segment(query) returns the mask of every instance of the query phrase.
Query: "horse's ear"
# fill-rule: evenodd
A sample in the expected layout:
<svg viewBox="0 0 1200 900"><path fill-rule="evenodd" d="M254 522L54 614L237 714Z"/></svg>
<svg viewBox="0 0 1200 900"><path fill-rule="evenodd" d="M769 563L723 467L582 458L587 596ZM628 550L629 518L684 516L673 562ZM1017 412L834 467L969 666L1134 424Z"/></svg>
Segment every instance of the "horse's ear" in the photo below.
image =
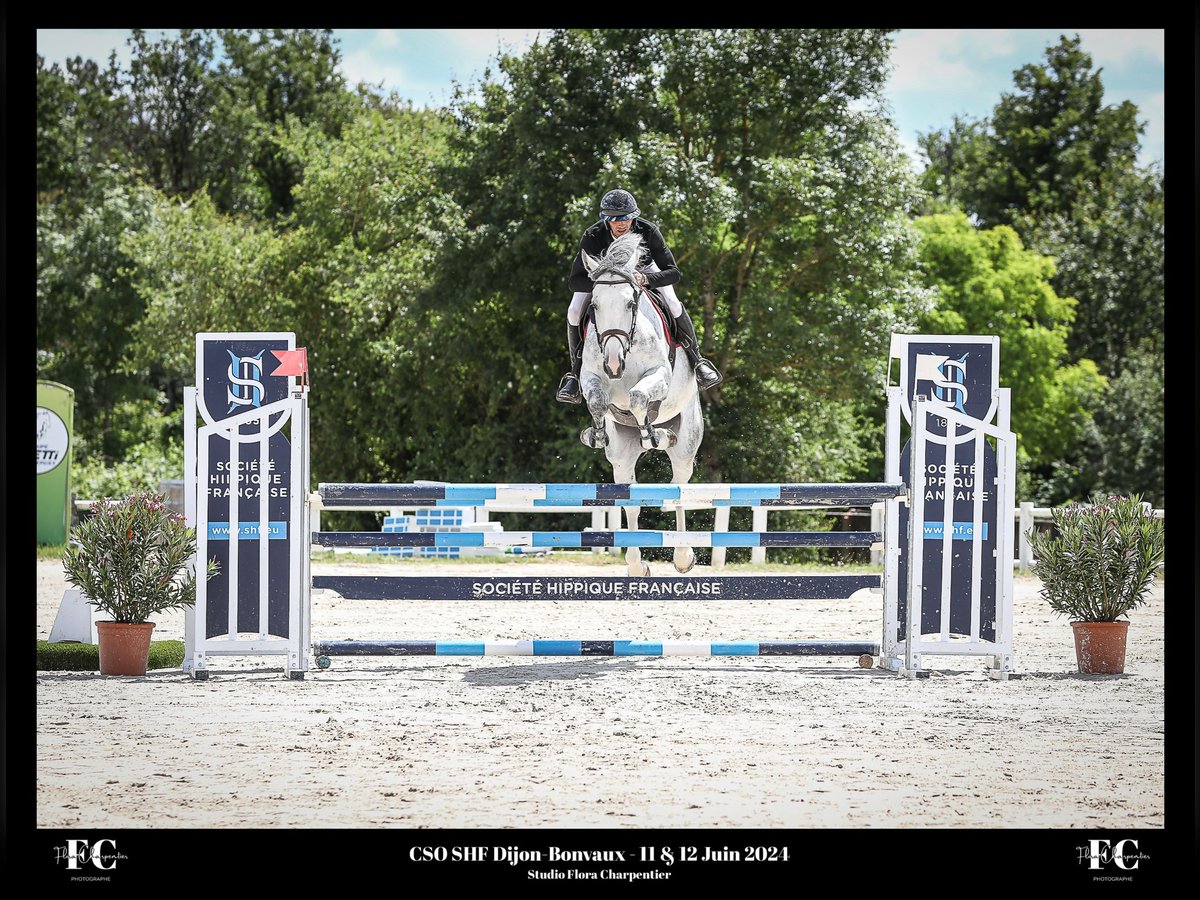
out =
<svg viewBox="0 0 1200 900"><path fill-rule="evenodd" d="M597 266L600 260L591 257L585 250L580 250L581 256L586 272L590 276Z"/></svg>

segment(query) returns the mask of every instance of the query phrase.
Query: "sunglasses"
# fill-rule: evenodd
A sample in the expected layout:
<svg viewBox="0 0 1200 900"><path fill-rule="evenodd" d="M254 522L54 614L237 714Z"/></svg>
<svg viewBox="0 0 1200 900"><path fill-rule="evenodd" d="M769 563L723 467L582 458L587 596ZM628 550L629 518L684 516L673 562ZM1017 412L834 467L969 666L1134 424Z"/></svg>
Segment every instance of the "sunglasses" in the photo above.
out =
<svg viewBox="0 0 1200 900"><path fill-rule="evenodd" d="M602 220L610 222L621 222L628 221L636 217L634 214L629 214L616 216L604 214L602 213L600 217Z"/></svg>

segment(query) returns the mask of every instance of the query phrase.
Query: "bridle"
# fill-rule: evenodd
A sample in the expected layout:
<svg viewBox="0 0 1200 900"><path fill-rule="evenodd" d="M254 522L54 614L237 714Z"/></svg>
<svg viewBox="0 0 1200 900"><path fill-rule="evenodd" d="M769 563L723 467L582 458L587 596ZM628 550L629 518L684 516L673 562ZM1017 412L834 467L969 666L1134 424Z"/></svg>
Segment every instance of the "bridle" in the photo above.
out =
<svg viewBox="0 0 1200 900"><path fill-rule="evenodd" d="M639 301L644 288L630 276L617 280L595 280L593 284L615 285L620 284L628 284L635 288L632 297L627 306L630 312L631 322L629 330L615 329L609 329L603 332L597 332L597 342L602 352L605 341L610 337L614 336L622 341L625 354L631 350L636 327Z"/></svg>

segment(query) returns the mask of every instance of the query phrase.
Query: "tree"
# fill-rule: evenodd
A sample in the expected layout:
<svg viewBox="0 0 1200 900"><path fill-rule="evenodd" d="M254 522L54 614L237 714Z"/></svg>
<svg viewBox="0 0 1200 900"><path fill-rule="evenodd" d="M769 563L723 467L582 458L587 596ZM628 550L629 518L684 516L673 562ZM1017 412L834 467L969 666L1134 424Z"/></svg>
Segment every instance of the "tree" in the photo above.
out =
<svg viewBox="0 0 1200 900"><path fill-rule="evenodd" d="M500 78L486 77L477 100L460 95L452 109L460 128L443 184L465 216L467 232L442 258L429 302L451 307L432 351L438 382L454 389L427 397L419 419L453 433L435 452L441 471L461 471L492 448L492 478L605 478L604 461L577 443L580 414L550 400L565 362L562 338L567 274L583 227L595 220L597 198L614 185L633 189L646 216L660 223L685 275L678 294L691 307L703 345L726 372L726 385L706 396L709 426L699 478L838 479L863 472L879 437L863 426L893 326L908 324L925 297L912 281L916 238L903 214L913 197L898 147L879 98L887 74L888 36L874 31L727 30L711 31L604 30L555 32L519 57L500 57Z"/></svg>
<svg viewBox="0 0 1200 900"><path fill-rule="evenodd" d="M1005 94L989 118L976 123L956 119L950 129L923 136L920 142L930 162L921 180L937 205L959 205L983 224L1010 223L1027 247L1057 261L1052 284L1058 295L1077 298L1076 316L1067 339L1068 360L1080 365L1091 361L1111 382L1112 390L1094 396L1093 422L1047 471L1049 480L1035 488L1047 503L1086 497L1103 471L1104 489L1126 493L1159 491L1165 479L1161 454L1135 455L1137 466L1113 466L1115 458L1130 459L1128 448L1153 443L1163 430L1163 395L1159 390L1136 415L1122 415L1102 404L1117 403L1118 382L1155 390L1160 383L1145 373L1162 372L1165 297L1163 191L1161 168L1141 169L1135 161L1143 125L1133 104L1104 105L1101 74L1076 38L1064 38L1046 51L1046 65L1026 65L1013 74L1017 91Z"/></svg>
<svg viewBox="0 0 1200 900"><path fill-rule="evenodd" d="M301 180L302 166L287 150L285 136L294 125L317 127L325 135L336 136L352 117L357 104L339 71L340 57L330 31L272 29L253 31L222 30L220 34L227 58L220 68L222 88L218 106L223 119L241 124L238 140L224 142L224 158L245 151L265 192L266 206L260 211L271 217L292 211L292 190ZM246 187L230 183L214 191L235 208Z"/></svg>
<svg viewBox="0 0 1200 900"><path fill-rule="evenodd" d="M1116 172L1105 179L1101 190L1079 200L1069 213L1059 212L1045 216L1033 234L1034 248L1057 258L1056 284L1073 296L1089 298L1080 304L1069 343L1074 359L1094 359L1108 378L1117 377L1125 370L1129 354L1139 352L1163 358L1165 278L1165 233L1163 179L1160 170Z"/></svg>
<svg viewBox="0 0 1200 900"><path fill-rule="evenodd" d="M37 216L37 284L38 376L68 384L76 390L76 430L92 453L111 459L121 458L137 443L163 440L161 422L149 422L164 413L157 377L149 377L150 370L130 370L125 363L133 329L144 313L144 303L127 275L130 261L121 248L122 236L143 228L155 201L154 192L105 165L75 173L88 184L86 193L74 196L70 205L39 204Z"/></svg>
<svg viewBox="0 0 1200 900"><path fill-rule="evenodd" d="M107 163L125 163L123 151L128 116L125 97L121 94L121 76L114 53L105 69L93 61L75 57L65 61L65 71L56 64L47 66L40 54L37 59L37 189L40 202L59 202L72 204L83 196L94 168Z"/></svg>
<svg viewBox="0 0 1200 900"><path fill-rule="evenodd" d="M212 31L186 30L153 43L139 30L128 39L133 59L123 71L112 54L106 67L78 57L49 67L40 56L37 63L38 233L38 374L64 381L77 389L79 442L95 461L152 456L182 399L182 387L191 372L190 334L173 346L152 331L173 318L164 308L186 291L178 285L153 295L130 282L131 259L121 241L145 234L151 243L172 225L177 246L163 249L163 259L194 259L188 302L198 303L192 319L201 320L221 304L224 289L232 287L230 304L260 287L237 279L273 272L280 254L248 219L221 220L219 210L271 211L271 190L289 205L299 170L279 181L275 158L284 159L286 143L307 130L335 134L358 100L343 87L328 32L225 33L229 46ZM181 201L175 207L138 179ZM186 210L205 227L189 233ZM173 284L180 270L159 272L165 284ZM219 46L233 54L218 65ZM256 151L266 170L262 173L252 164ZM216 206L202 190L211 184Z"/></svg>
<svg viewBox="0 0 1200 900"><path fill-rule="evenodd" d="M200 136L214 125L212 114L215 97L215 86L211 72L214 61L214 41L206 32L183 28L178 38L164 38L154 44L149 43L142 29L135 29L128 41L133 52L127 83L131 119L129 132L130 148L140 162L149 181L170 195L190 194L200 186L206 173L205 160L197 151Z"/></svg>
<svg viewBox="0 0 1200 900"><path fill-rule="evenodd" d="M195 332L246 330L252 319L255 330L293 331L307 347L319 400L312 407L313 476L317 479L403 480L411 474L411 458L424 439L408 410L429 388L424 372L430 324L416 308L414 297L428 284L443 230L456 233L461 227L431 182L434 163L445 153L445 125L429 112L362 112L337 139L313 129L294 131L283 149L300 164L303 180L295 187L293 212L288 229L221 212L207 194L199 193L185 203L161 201L145 227L125 238L137 291L148 301L146 315L135 327L136 344L131 358L140 366L156 360L181 377L191 370Z"/></svg>
<svg viewBox="0 0 1200 900"><path fill-rule="evenodd" d="M919 140L929 160L922 184L934 197L956 200L983 225L1009 224L1027 241L1030 226L1045 215L1071 210L1078 201L1091 195L1108 172L1128 171L1134 166L1143 125L1137 121L1137 107L1128 101L1104 107L1100 70L1092 70L1092 57L1081 49L1080 37L1064 38L1046 51L1046 65L1027 64L1013 73L1017 92L1003 94L990 119L978 123L956 118L952 128L925 135Z"/></svg>
<svg viewBox="0 0 1200 900"><path fill-rule="evenodd" d="M1024 248L1014 230L1006 226L976 230L962 213L921 217L916 223L922 234L921 257L926 284L938 292L938 304L920 323L921 330L930 333L961 334L996 334L1000 340L1000 383L1012 389L1012 418L1021 454L1034 467L1047 468L1066 455L1082 437L1090 422L1090 413L1106 384L1089 360L1067 366L1067 341L1075 300L1058 296L1049 282L1054 272L1054 261Z"/></svg>

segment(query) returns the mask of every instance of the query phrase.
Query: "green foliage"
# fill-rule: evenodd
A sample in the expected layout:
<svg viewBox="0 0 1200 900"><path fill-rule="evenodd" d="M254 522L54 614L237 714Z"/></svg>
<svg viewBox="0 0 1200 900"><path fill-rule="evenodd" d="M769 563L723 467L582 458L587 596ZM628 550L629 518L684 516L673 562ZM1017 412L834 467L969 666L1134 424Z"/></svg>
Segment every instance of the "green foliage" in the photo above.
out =
<svg viewBox="0 0 1200 900"><path fill-rule="evenodd" d="M1102 455L1093 462L1097 475L1097 489L1107 491L1125 490L1132 484L1155 505L1161 507L1165 501L1165 436L1163 399L1165 395L1164 373L1161 356L1152 352L1128 358L1126 368L1113 380L1105 402L1096 414L1096 423L1102 442Z"/></svg>
<svg viewBox="0 0 1200 900"><path fill-rule="evenodd" d="M289 151L287 137L296 128L311 127L335 137L352 117L358 102L347 90L339 69L341 58L329 31L266 29L254 31L220 31L227 59L220 67L216 112L224 122L240 124L237 135L219 135L220 141L214 141L214 157L235 161L241 153L251 162L260 199L267 202L260 212L269 217L290 213L293 205L292 191L303 178L304 162ZM224 208L246 208L252 195L234 179L213 178L214 194L227 204Z"/></svg>
<svg viewBox="0 0 1200 900"><path fill-rule="evenodd" d="M36 648L36 671L99 671L99 645L58 642L37 641ZM177 668L182 665L185 653L183 641L151 641L149 648L147 669Z"/></svg>
<svg viewBox="0 0 1200 900"><path fill-rule="evenodd" d="M1163 358L1165 295L1165 236L1163 179L1161 171L1111 171L1096 190L1079 198L1071 209L1056 211L1041 218L1031 236L1031 247L1057 259L1055 287L1080 300L1069 342L1072 359L1093 359L1106 377L1115 377L1125 369L1128 354L1152 352L1160 362Z"/></svg>
<svg viewBox="0 0 1200 900"><path fill-rule="evenodd" d="M129 106L128 139L149 181L170 195L187 195L200 187L206 174L206 158L198 151L201 137L216 124L213 115L217 88L212 75L216 53L214 40L207 32L183 28L177 38L165 37L153 44L148 41L143 30L135 28L129 40L132 58L126 83Z"/></svg>
<svg viewBox="0 0 1200 900"><path fill-rule="evenodd" d="M158 491L162 480L180 479L184 469L182 444L177 441L167 445L165 451L156 439L155 441L129 445L124 454L110 465L106 465L103 459L86 451L85 445L77 442L72 469L72 491L79 499L99 499L120 497L139 492ZM180 426L176 420L176 432Z"/></svg>
<svg viewBox="0 0 1200 900"><path fill-rule="evenodd" d="M985 227L1000 224L1014 225L1028 239L1026 224L1045 215L1068 211L1093 192L1109 172L1127 171L1133 166L1143 125L1137 121L1137 107L1127 101L1115 106L1103 106L1103 88L1099 70L1093 71L1091 57L1080 49L1081 39L1063 37L1057 45L1047 48L1045 65L1029 64L1014 72L1015 92L1004 93L989 119L977 123L957 118L950 129L924 135L919 142L929 160L922 184L933 197L956 200Z"/></svg>
<svg viewBox="0 0 1200 900"><path fill-rule="evenodd" d="M130 261L121 248L122 236L142 228L155 201L154 191L131 182L112 168L96 169L86 192L74 198L70 205L39 204L37 212L37 275L38 377L62 382L75 388L77 432L87 438L94 451L113 459L124 456L129 446L110 430L115 408L123 404L157 404L154 383L161 366L153 359L143 368L130 370L124 363L134 327L144 314L145 302L131 283L127 271Z"/></svg>
<svg viewBox="0 0 1200 900"><path fill-rule="evenodd" d="M126 233L122 248L133 264L129 268L137 294L146 299L145 315L130 328L135 341L130 357L136 366L148 366L156 362L175 378L184 378L194 369L195 333L202 331L245 330L248 310L254 310L255 327L264 330L291 330L283 325L292 322L296 304L291 294L281 289L292 260L286 254L287 239L245 217L223 216L203 191L182 202L163 199L157 203L141 229Z"/></svg>
<svg viewBox="0 0 1200 900"><path fill-rule="evenodd" d="M158 612L192 605L195 601L196 573L187 570L197 550L195 531L188 528L182 515L172 512L165 504L161 495L138 493L114 502L106 500L93 509L91 517L73 531L71 543L62 556L66 580L83 592L89 603L118 623L143 623ZM210 579L216 570L214 562L209 561L205 577Z"/></svg>
<svg viewBox="0 0 1200 900"><path fill-rule="evenodd" d="M1001 383L1012 389L1012 419L1023 455L1035 465L1047 465L1060 458L1080 439L1090 420L1088 412L1101 396L1106 383L1090 360L1066 366L1068 328L1073 316L1074 300L1058 297L1049 281L1054 272L1054 261L1024 248L1017 234L1005 225L978 231L962 213L925 216L916 221L922 235L921 256L926 285L936 290L939 304L919 323L924 333L997 334L1001 345Z"/></svg>
<svg viewBox="0 0 1200 900"><path fill-rule="evenodd" d="M37 60L37 189L40 202L56 202L73 209L78 198L88 195L94 171L107 164L128 162L124 150L126 142L127 100L121 90L122 78L113 54L106 67L78 57L67 60L62 69L56 63L47 67L40 54Z"/></svg>
<svg viewBox="0 0 1200 900"><path fill-rule="evenodd" d="M563 318L570 295L565 283L583 229L595 221L597 198L616 185L633 190L646 217L660 224L684 275L676 291L690 310L704 349L726 374L726 384L704 395L709 430L696 477L706 479L801 478L817 467L844 474L864 457L858 436L847 427L820 434L819 422L857 420L874 389L890 329L907 327L927 300L912 278L916 237L903 213L913 198L904 163L878 97L887 74L888 37L884 32L773 30L608 30L555 32L518 58L500 58L501 79L485 81L478 103L460 97L453 109L458 126L444 184L466 219L467 232L444 253L427 305L444 311L430 337L427 383L455 386L451 396L432 392L414 400L413 418L438 429L439 443L413 459L429 472L490 470L495 477L538 480L607 478L604 461L577 442L581 410L548 404L565 363ZM823 449L824 463L797 451L807 441Z"/></svg>
<svg viewBox="0 0 1200 900"><path fill-rule="evenodd" d="M186 378L192 369L195 332L245 329L249 309L257 329L295 331L307 346L317 392L312 411L313 479L402 478L410 473L409 458L417 430L408 411L422 391L430 332L444 316L438 309L417 309L415 296L429 284L438 249L459 228L457 214L433 182L433 166L445 153L445 124L431 113L363 111L337 139L309 129L291 136L287 151L304 164L305 180L296 190L290 230L279 231L242 216L223 215L205 194L196 194L188 204L160 202L144 230L126 237L137 289L148 301L147 315L137 327L136 361L143 366L158 359L174 377Z"/></svg>
<svg viewBox="0 0 1200 900"><path fill-rule="evenodd" d="M1074 621L1113 622L1144 603L1164 554L1164 522L1143 508L1140 496L1129 497L1096 495L1088 505L1075 504L1054 509L1052 513L1057 536L1034 530L1027 534L1036 560L1033 571L1042 582L1041 594L1055 612Z"/></svg>
<svg viewBox="0 0 1200 900"><path fill-rule="evenodd" d="M1158 508L1165 504L1165 438L1163 401L1165 386L1161 357L1155 352L1135 352L1127 355L1124 370L1111 380L1102 398L1088 404L1097 411L1073 453L1063 460L1057 461L1027 496L1042 504L1054 504L1064 498L1083 496L1098 492L1111 494L1128 491L1131 487Z"/></svg>
<svg viewBox="0 0 1200 900"><path fill-rule="evenodd" d="M1075 38L1065 38L1047 50L1045 64L1024 66L1015 73L1015 91L1004 95L989 118L975 123L956 118L951 128L922 136L919 142L930 161L921 181L931 195L930 210L959 206L983 224L1010 223L1028 248L1055 259L1056 271L1048 277L1057 296L1075 298L1075 314L1066 335L1067 360L1078 365L1094 364L1099 374L1149 392L1132 399L1126 389L1098 393L1091 378L1076 378L1084 390L1083 407L1094 421L1070 417L1062 440L1046 444L1026 493L1051 504L1099 490L1115 493L1143 492L1161 498L1165 476L1162 443L1164 408L1161 381L1146 373L1162 370L1165 308L1163 182L1161 169L1140 170L1135 161L1142 127L1134 104L1104 105L1101 75ZM1010 344L1002 342L1002 360L1011 359ZM1053 428L1054 406L1042 424Z"/></svg>

